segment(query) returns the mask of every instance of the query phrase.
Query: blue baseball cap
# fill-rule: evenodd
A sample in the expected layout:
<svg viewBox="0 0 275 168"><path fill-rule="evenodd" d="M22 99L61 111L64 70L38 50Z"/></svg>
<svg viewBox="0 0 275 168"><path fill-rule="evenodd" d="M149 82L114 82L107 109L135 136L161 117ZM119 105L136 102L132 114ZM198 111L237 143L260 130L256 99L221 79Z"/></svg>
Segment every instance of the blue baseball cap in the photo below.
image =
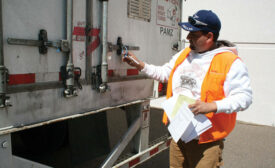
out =
<svg viewBox="0 0 275 168"><path fill-rule="evenodd" d="M219 32L221 28L221 24L220 20L216 14L210 10L200 10L193 15L188 17L188 22L180 22L178 23L184 30L189 31L204 31L208 32L219 33Z"/></svg>

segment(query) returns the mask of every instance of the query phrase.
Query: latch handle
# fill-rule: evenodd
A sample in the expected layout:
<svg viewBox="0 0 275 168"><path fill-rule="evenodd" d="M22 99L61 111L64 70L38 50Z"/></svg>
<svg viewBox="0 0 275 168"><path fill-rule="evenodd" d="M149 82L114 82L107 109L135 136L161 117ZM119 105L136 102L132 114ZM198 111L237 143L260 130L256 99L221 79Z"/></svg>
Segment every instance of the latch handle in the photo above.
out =
<svg viewBox="0 0 275 168"><path fill-rule="evenodd" d="M116 50L117 51L117 55L119 55L120 57L123 47L125 47L129 50L138 50L141 48L137 46L133 46L125 45L123 44L122 39L123 38L119 37L117 39L117 44L115 45L109 42L108 45L109 52L110 51Z"/></svg>
<svg viewBox="0 0 275 168"><path fill-rule="evenodd" d="M65 52L69 52L70 50L69 41L67 40L62 40L54 42L50 41L48 41L47 32L46 30L42 29L39 31L38 40L24 39L9 38L7 39L7 43L11 45L20 45L31 46L35 46L39 48L39 53L42 54L46 54L48 51L48 47L51 47L56 48L60 51Z"/></svg>

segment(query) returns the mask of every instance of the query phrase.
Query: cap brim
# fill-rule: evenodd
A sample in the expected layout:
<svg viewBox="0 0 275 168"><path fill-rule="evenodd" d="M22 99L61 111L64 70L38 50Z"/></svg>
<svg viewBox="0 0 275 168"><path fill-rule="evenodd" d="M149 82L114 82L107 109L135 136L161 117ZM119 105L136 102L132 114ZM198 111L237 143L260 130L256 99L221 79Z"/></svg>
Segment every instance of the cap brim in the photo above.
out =
<svg viewBox="0 0 275 168"><path fill-rule="evenodd" d="M192 25L188 22L179 22L178 25L182 28L187 31L192 31L190 32L195 31L200 31L201 29L196 27Z"/></svg>

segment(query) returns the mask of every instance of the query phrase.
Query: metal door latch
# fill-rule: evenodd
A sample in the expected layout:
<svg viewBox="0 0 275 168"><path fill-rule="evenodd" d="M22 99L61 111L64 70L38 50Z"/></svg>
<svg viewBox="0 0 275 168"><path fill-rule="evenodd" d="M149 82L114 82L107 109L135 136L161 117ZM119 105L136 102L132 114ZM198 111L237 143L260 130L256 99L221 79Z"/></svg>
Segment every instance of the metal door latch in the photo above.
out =
<svg viewBox="0 0 275 168"><path fill-rule="evenodd" d="M79 67L73 67L73 70L68 70L67 71L66 66L61 66L60 70L61 78L63 82L63 84L65 88L64 92L64 96L67 97L77 96L77 88L81 90L82 90L82 86L80 82L81 70L81 68ZM77 87L76 89L75 85L71 85L68 87L66 87L66 80L71 79L69 78L74 78L75 83L76 83Z"/></svg>
<svg viewBox="0 0 275 168"><path fill-rule="evenodd" d="M10 102L10 97L6 95L7 85L9 82L9 73L8 69L4 66L0 66L0 83L1 87L0 92L0 108L9 107L7 106L12 106Z"/></svg>
<svg viewBox="0 0 275 168"><path fill-rule="evenodd" d="M81 72L82 74L81 68L79 67L74 67L74 76L75 74L74 78L75 82L76 82L77 86L80 90L82 90L82 86L80 82Z"/></svg>
<svg viewBox="0 0 275 168"><path fill-rule="evenodd" d="M120 56L122 52L123 47L125 47L129 50L138 50L141 48L137 46L135 46L123 45L122 40L121 36L120 38L119 36L117 39L117 44L115 45L109 42L108 43L108 49L110 53L111 51L115 50L117 51L117 55L118 55Z"/></svg>
<svg viewBox="0 0 275 168"><path fill-rule="evenodd" d="M48 51L48 47L52 47L58 49L56 50L64 52L68 52L70 51L70 47L69 42L68 40L62 40L54 42L50 41L48 41L47 32L46 30L42 29L39 32L39 36L38 40L23 39L9 38L7 39L7 43L11 45L20 45L31 46L35 46L39 48L39 53L42 54L46 54Z"/></svg>
<svg viewBox="0 0 275 168"><path fill-rule="evenodd" d="M96 65L98 66L93 67L92 71L91 78L92 89L97 90L99 93L99 87L102 83L101 74L101 65Z"/></svg>

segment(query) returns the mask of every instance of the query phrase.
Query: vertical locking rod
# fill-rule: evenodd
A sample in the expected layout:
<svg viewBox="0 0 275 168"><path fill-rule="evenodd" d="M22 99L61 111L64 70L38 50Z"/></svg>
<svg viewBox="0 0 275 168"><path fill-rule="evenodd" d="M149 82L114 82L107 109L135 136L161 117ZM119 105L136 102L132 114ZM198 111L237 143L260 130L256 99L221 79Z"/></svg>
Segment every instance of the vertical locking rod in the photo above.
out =
<svg viewBox="0 0 275 168"><path fill-rule="evenodd" d="M108 1L103 1L102 15L102 55L101 72L102 83L99 87L100 92L106 92L107 88L108 88L107 84L108 78L108 71L107 54L108 49L107 38L107 26L108 8Z"/></svg>
<svg viewBox="0 0 275 168"><path fill-rule="evenodd" d="M9 100L7 96L6 97L7 89L7 79L8 71L4 65L4 61L3 46L3 24L2 15L3 17L2 10L2 0L0 0L0 107L5 107L9 105Z"/></svg>
<svg viewBox="0 0 275 168"><path fill-rule="evenodd" d="M73 5L73 0L67 0L67 18L66 22L67 26L67 30L66 35L67 33L67 39L69 42L69 46L70 50L67 54L67 61L66 68L67 78L65 83L66 85L66 87L64 91L64 95L65 97L69 97L76 96L77 95L76 91L77 92L74 86L74 66L72 60L72 23Z"/></svg>

